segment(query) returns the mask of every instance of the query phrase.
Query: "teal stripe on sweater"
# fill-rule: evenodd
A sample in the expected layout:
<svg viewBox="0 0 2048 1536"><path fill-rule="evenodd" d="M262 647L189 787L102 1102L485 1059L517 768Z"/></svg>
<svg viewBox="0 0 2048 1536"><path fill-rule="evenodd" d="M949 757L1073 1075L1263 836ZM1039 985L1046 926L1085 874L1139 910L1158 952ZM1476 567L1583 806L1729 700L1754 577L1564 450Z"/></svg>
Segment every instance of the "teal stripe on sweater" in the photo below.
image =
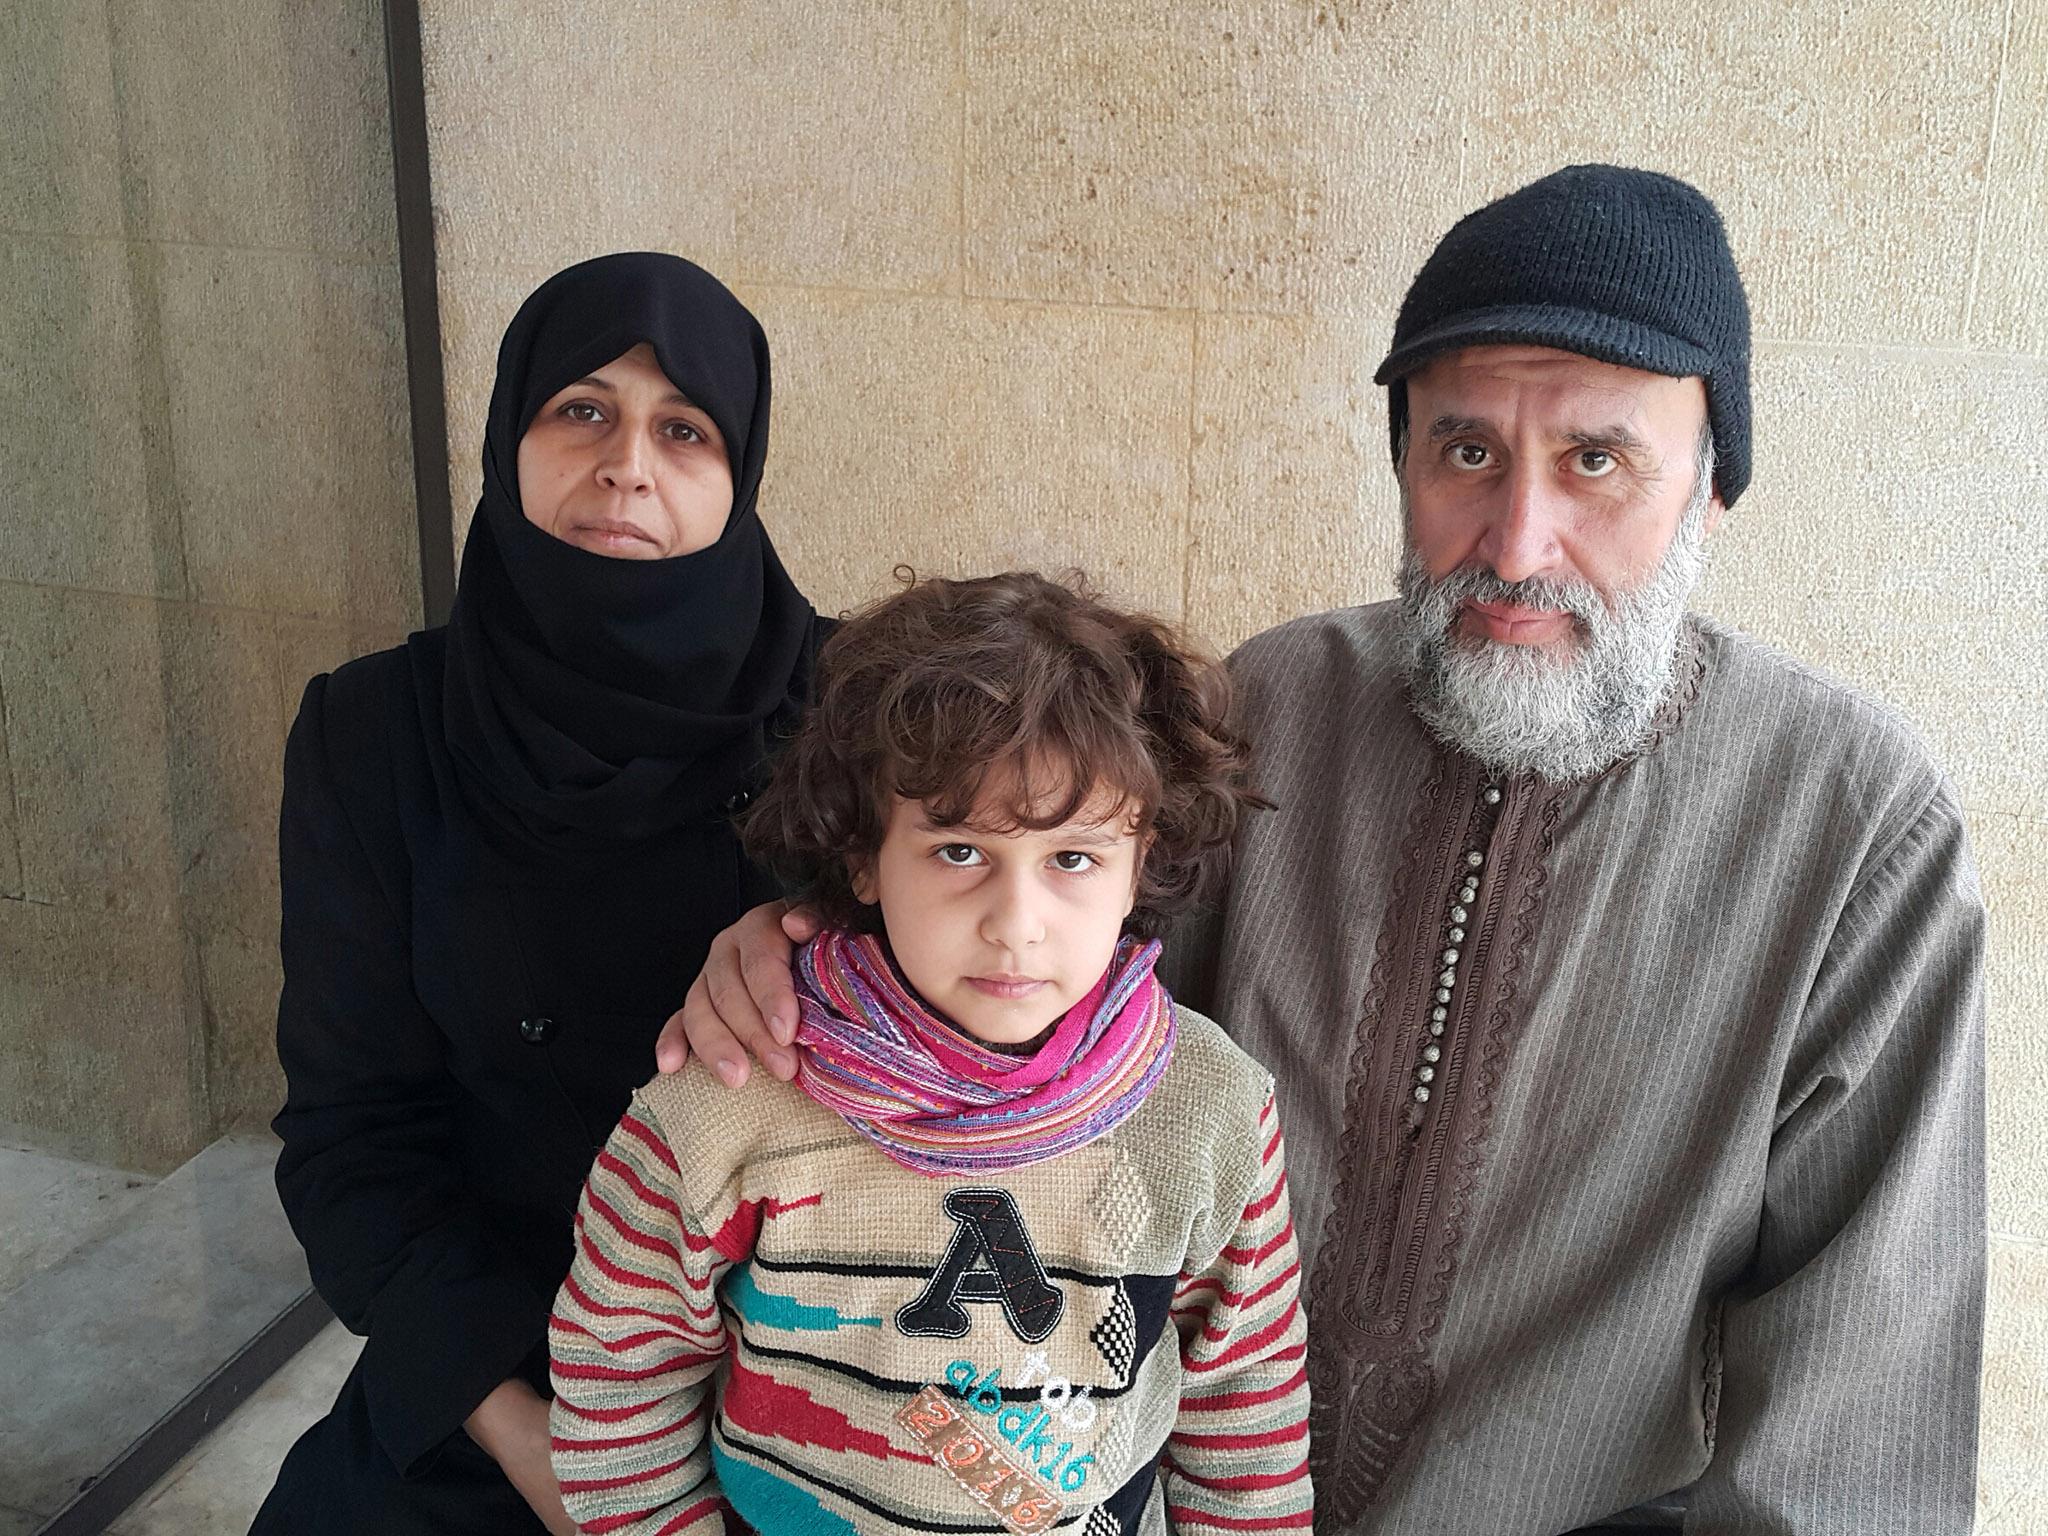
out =
<svg viewBox="0 0 2048 1536"><path fill-rule="evenodd" d="M720 1297L733 1307L743 1322L792 1331L832 1332L849 1327L880 1327L880 1317L847 1317L833 1307L800 1303L792 1297L761 1291L753 1278L751 1265L741 1265L733 1269L720 1285Z"/></svg>
<svg viewBox="0 0 2048 1536"><path fill-rule="evenodd" d="M729 1503L756 1531L792 1536L859 1536L855 1526L823 1506L816 1496L760 1468L724 1454L714 1442L712 1455L718 1482Z"/></svg>

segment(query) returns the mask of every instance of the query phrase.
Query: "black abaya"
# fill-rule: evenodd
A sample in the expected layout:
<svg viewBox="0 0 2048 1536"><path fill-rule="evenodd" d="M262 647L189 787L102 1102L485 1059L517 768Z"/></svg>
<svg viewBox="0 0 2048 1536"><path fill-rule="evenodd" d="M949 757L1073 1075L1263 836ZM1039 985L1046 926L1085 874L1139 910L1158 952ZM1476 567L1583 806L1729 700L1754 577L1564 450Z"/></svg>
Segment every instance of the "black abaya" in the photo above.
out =
<svg viewBox="0 0 2048 1536"><path fill-rule="evenodd" d="M460 1426L491 1388L517 1373L546 1395L545 1316L570 1259L570 1218L591 1157L652 1065L652 1043L718 932L774 888L743 860L728 821L806 689L816 621L778 564L754 513L768 420L767 350L752 317L708 276L673 258L629 255L573 267L536 291L507 333L487 434L484 497L471 528L452 625L312 680L287 745L281 834L284 970L278 1042L288 1081L278 1188L322 1296L367 1345L334 1410L293 1448L255 1525L257 1533L539 1531L538 1521ZM734 467L735 505L718 545L653 563L609 560L555 540L526 522L517 502L516 443L543 399L641 341L652 341L665 373L718 423Z"/></svg>

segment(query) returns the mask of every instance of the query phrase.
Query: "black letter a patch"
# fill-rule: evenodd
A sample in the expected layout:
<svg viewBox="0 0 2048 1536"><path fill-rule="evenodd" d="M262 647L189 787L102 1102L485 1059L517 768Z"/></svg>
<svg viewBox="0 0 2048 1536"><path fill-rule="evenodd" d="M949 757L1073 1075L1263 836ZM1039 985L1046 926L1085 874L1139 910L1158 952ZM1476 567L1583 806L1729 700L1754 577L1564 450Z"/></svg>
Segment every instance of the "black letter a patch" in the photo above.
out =
<svg viewBox="0 0 2048 1536"><path fill-rule="evenodd" d="M1011 1195L998 1189L956 1189L944 1196L943 1210L957 1225L951 1245L919 1297L896 1312L898 1330L912 1336L962 1337L971 1330L964 1303L999 1303L1013 1331L1025 1342L1037 1343L1052 1333L1063 1311L1064 1295L1047 1278Z"/></svg>

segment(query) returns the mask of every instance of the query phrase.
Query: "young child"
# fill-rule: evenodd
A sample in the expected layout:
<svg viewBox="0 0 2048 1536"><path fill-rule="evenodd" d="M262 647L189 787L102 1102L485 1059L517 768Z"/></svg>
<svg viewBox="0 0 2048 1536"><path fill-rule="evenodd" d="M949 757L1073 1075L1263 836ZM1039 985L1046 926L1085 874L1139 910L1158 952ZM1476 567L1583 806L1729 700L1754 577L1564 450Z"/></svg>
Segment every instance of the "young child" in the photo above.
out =
<svg viewBox="0 0 2048 1536"><path fill-rule="evenodd" d="M759 1072L733 1091L697 1064L642 1089L593 1168L576 1217L578 1252L551 1321L553 1461L566 1507L586 1532L942 1533L1310 1530L1304 1315L1271 1078L1206 1018L1175 1006L1153 974L1156 926L1209 888L1251 794L1246 746L1228 724L1226 675L1159 626L1029 574L916 584L843 625L820 654L816 704L744 828L750 851L800 880L828 928L798 955L800 1076L788 1085Z"/></svg>

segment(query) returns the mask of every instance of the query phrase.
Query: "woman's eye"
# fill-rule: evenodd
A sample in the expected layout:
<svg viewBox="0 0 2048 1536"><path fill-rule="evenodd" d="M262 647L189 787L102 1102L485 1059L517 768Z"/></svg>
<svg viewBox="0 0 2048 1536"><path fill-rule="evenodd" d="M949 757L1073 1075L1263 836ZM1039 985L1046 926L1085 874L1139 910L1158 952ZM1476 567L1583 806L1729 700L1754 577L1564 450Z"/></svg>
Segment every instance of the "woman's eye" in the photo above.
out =
<svg viewBox="0 0 2048 1536"><path fill-rule="evenodd" d="M1078 873L1094 867L1097 861L1092 855L1082 852L1069 850L1056 853L1051 861L1060 871L1068 873Z"/></svg>
<svg viewBox="0 0 2048 1536"><path fill-rule="evenodd" d="M1475 443L1457 443L1449 449L1449 461L1459 469L1478 469L1486 467L1491 461L1490 451L1483 445Z"/></svg>
<svg viewBox="0 0 2048 1536"><path fill-rule="evenodd" d="M1584 449L1575 455L1572 462L1577 473L1586 478L1599 478L1610 474L1616 467L1616 460L1612 454L1604 450Z"/></svg>
<svg viewBox="0 0 2048 1536"><path fill-rule="evenodd" d="M562 407L559 413L564 417L581 422L599 422L604 419L602 413L594 403L587 401L572 401Z"/></svg>
<svg viewBox="0 0 2048 1536"><path fill-rule="evenodd" d="M705 442L705 436L695 425L679 421L668 424L668 433L677 440L685 442Z"/></svg>
<svg viewBox="0 0 2048 1536"><path fill-rule="evenodd" d="M959 868L972 867L981 860L980 851L971 845L954 843L940 846L936 851L936 856L942 863Z"/></svg>

